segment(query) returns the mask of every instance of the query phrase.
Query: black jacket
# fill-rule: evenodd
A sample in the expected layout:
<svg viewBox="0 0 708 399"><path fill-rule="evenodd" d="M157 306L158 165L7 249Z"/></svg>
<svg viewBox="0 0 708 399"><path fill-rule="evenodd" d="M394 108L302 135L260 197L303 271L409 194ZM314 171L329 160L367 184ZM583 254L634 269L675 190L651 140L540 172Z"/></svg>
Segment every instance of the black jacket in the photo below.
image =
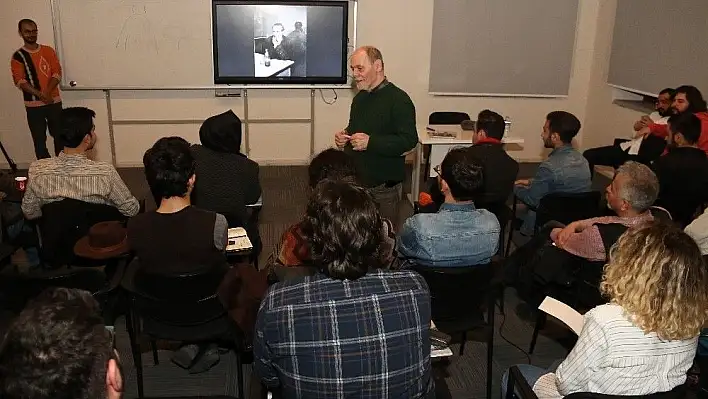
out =
<svg viewBox="0 0 708 399"><path fill-rule="evenodd" d="M673 220L683 227L690 223L699 206L708 201L708 158L702 149L690 147L678 147L670 150L666 155L662 156L653 163L652 167L658 178L660 186L660 190L656 205L666 208L672 216Z"/></svg>

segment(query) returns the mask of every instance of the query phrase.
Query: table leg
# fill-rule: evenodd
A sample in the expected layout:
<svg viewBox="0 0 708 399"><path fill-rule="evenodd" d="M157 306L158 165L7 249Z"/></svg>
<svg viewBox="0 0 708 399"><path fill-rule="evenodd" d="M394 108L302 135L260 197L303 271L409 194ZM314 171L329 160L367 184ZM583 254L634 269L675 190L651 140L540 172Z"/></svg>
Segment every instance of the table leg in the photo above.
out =
<svg viewBox="0 0 708 399"><path fill-rule="evenodd" d="M420 190L420 178L422 158L423 151L422 144L418 143L416 146L414 154L414 163L413 167L411 187L412 187L411 193L409 197L409 200L413 206L413 204L418 198Z"/></svg>

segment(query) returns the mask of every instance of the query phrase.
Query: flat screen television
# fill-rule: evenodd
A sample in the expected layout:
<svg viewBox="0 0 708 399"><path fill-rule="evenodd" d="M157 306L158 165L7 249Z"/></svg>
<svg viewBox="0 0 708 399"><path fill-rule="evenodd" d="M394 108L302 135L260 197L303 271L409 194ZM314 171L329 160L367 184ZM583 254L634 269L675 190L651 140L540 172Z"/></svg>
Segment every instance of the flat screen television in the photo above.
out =
<svg viewBox="0 0 708 399"><path fill-rule="evenodd" d="M343 84L347 83L348 1L276 1L250 1L212 0L214 75L214 83L219 84Z"/></svg>

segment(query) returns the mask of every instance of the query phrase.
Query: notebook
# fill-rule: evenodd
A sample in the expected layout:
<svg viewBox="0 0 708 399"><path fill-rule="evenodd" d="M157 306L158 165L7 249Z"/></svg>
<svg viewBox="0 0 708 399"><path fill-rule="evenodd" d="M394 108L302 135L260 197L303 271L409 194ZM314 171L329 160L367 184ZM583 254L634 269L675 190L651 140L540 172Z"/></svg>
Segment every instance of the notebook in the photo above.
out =
<svg viewBox="0 0 708 399"><path fill-rule="evenodd" d="M248 237L245 229L241 227L228 229L228 237L226 249L227 252L237 252L251 250L253 249L253 245Z"/></svg>

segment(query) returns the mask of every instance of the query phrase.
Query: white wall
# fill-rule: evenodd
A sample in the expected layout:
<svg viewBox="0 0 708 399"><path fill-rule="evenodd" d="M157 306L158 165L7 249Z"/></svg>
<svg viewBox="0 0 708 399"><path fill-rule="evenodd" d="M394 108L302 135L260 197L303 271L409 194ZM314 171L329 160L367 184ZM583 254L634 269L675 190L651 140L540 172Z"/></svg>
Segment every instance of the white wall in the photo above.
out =
<svg viewBox="0 0 708 399"><path fill-rule="evenodd" d="M578 26L569 94L567 98L552 99L434 97L427 94L433 5L433 1L387 0L359 0L358 29L358 44L372 44L383 50L388 78L408 92L416 105L418 122L424 125L430 112L438 110L459 110L474 115L483 108L490 108L512 119L512 136L522 136L526 141L523 147L514 148L512 155L521 160L538 160L544 156L540 135L545 113L560 108L572 112L582 120L585 127L577 140L578 146L585 147L606 144L620 131L627 131L638 114L612 105L609 88L605 84L616 0L582 0L580 4ZM213 92L156 92L113 93L112 110L114 120L152 120L202 119L231 107L240 116L244 116L244 101L238 98L214 98ZM249 139L250 155L261 162L285 164L306 163L310 157L309 124L252 124ZM0 80L0 137L18 164L25 165L35 159L20 94L12 84L8 66ZM117 164L124 166L140 164L144 151L158 138L165 135L180 135L193 142L198 140L198 124L124 125L114 127ZM7 59L22 42L16 33L16 22L24 16L38 21L41 42L52 44L52 30L49 0L3 0L0 6L0 54L7 54ZM249 118L310 118L310 90L249 90ZM329 106L322 101L321 94L329 101L335 96L330 89L316 95L315 110L315 151L331 146L333 133L346 124L352 91L339 89L337 103ZM96 125L100 138L96 157L110 162L106 101L102 92L72 92L63 93L65 105L85 105L97 111ZM392 18L395 14L404 18Z"/></svg>

